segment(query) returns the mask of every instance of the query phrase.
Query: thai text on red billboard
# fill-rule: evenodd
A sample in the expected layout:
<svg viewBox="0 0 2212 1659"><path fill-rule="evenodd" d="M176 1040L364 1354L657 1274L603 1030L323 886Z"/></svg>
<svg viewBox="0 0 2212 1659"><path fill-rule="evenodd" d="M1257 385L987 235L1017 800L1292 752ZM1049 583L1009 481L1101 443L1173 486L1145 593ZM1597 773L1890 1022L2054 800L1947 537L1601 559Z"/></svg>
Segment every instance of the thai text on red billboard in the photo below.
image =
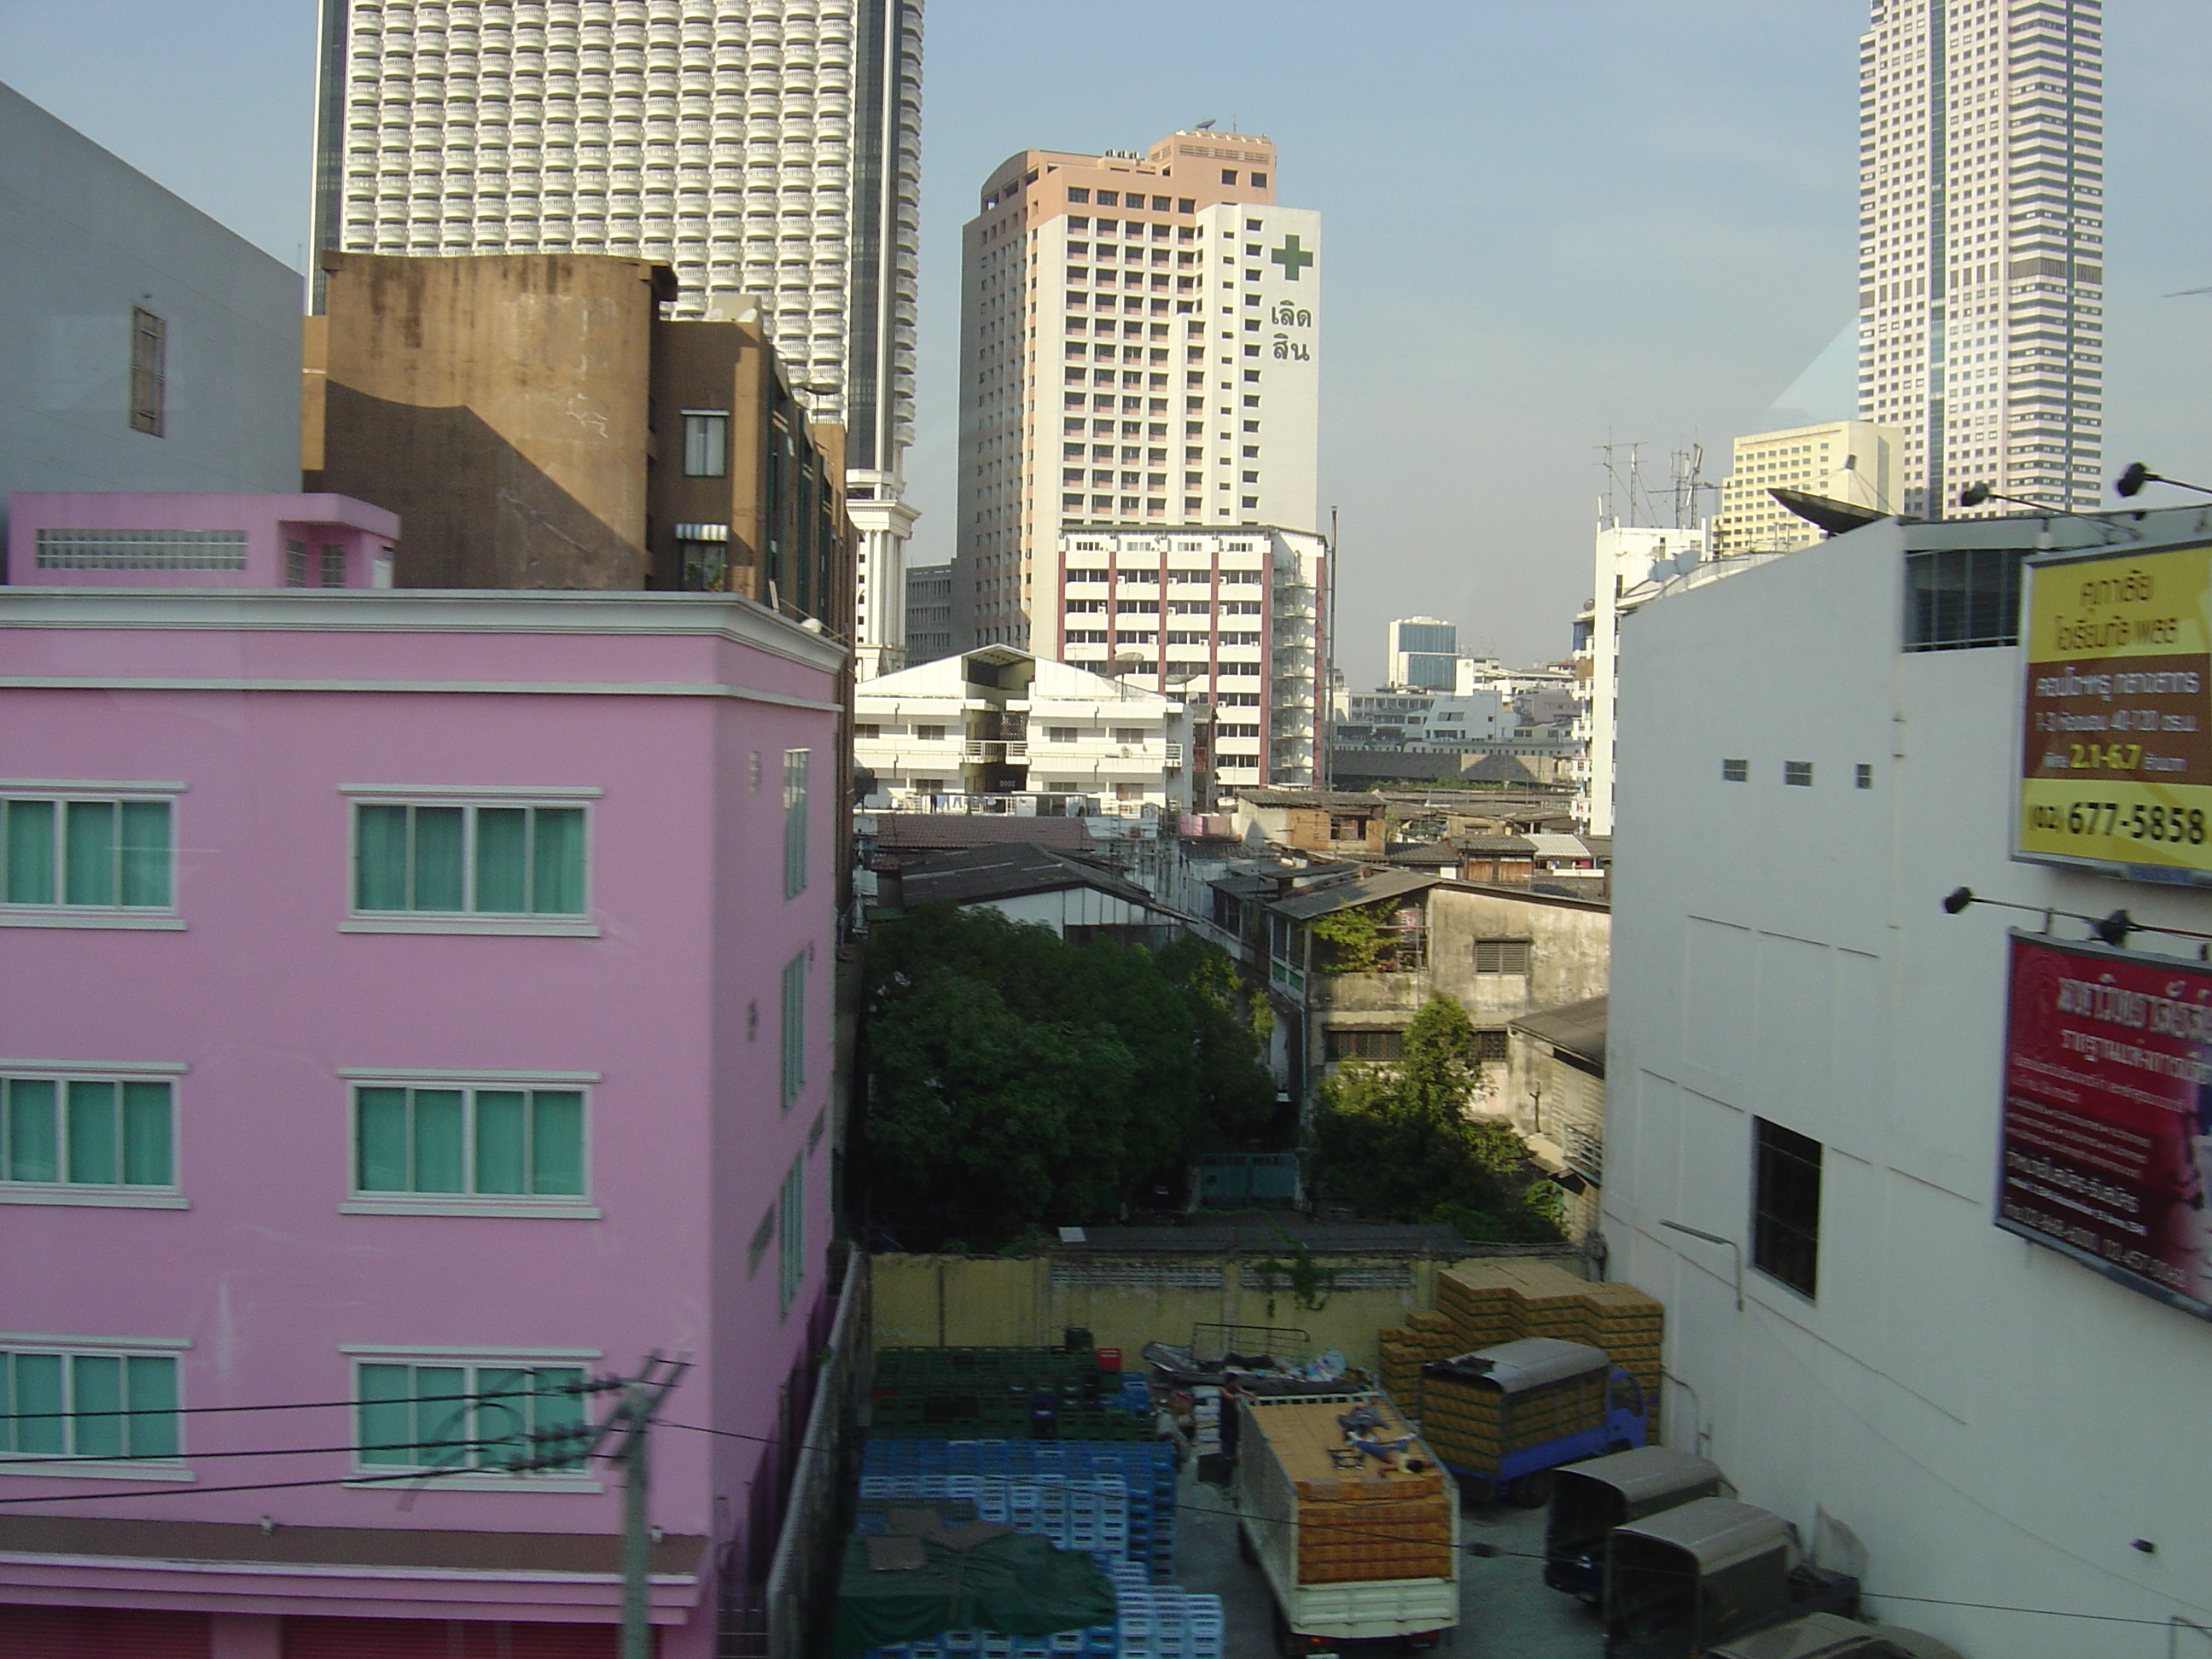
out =
<svg viewBox="0 0 2212 1659"><path fill-rule="evenodd" d="M2138 1290L2212 1319L2212 971L2161 958L2017 935L2013 936L1997 1225L2078 1256Z"/></svg>

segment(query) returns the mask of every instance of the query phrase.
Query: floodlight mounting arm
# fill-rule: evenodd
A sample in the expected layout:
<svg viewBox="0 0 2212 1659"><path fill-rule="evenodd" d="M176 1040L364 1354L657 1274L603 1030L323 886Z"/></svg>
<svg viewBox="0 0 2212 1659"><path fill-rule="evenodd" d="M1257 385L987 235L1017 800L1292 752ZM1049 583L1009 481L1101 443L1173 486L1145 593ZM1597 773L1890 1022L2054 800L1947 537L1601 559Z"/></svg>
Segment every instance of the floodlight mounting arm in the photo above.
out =
<svg viewBox="0 0 2212 1659"><path fill-rule="evenodd" d="M1945 914L1955 915L1977 904L2021 911L2044 917L2044 932L2048 934L2054 919L2063 918L2084 923L2099 941L2114 948L2124 948L2130 933L2142 932L2212 942L2212 933L2145 923L2133 919L2124 908L2100 918L2045 907L1989 898L1975 894L1971 888L1962 885L1948 893L1941 902Z"/></svg>
<svg viewBox="0 0 2212 1659"><path fill-rule="evenodd" d="M2140 460L2130 464L2113 483L2114 491L2124 498L2134 498L2147 483L2160 483L2211 495L2212 488L2172 478L2151 471Z"/></svg>

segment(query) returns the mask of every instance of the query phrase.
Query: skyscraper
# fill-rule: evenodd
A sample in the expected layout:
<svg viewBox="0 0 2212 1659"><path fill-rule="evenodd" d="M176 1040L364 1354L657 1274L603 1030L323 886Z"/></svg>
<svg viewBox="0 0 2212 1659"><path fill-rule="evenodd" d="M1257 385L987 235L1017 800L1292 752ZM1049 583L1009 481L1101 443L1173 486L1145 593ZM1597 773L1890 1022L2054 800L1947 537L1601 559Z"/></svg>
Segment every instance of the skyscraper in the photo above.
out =
<svg viewBox="0 0 2212 1659"><path fill-rule="evenodd" d="M991 173L963 240L961 460L955 562L957 630L963 645L1008 642L1065 660L1066 602L1061 550L1071 533L1157 531L1316 530L1319 214L1275 204L1275 148L1264 137L1199 130L1174 133L1145 153L1021 151ZM1164 648L1157 623L1145 646Z"/></svg>
<svg viewBox="0 0 2212 1659"><path fill-rule="evenodd" d="M1389 625L1387 684L1392 688L1449 691L1455 684L1458 655L1458 635L1455 623L1437 618L1423 617L1393 620Z"/></svg>
<svg viewBox="0 0 2212 1659"><path fill-rule="evenodd" d="M1904 431L1903 511L1919 516L1960 516L1959 489L1978 480L2027 500L2075 511L2096 504L2101 453L2103 290L2101 0L1873 0L1870 27L1861 40L1860 348L1858 417Z"/></svg>
<svg viewBox="0 0 2212 1659"><path fill-rule="evenodd" d="M905 539L915 514L903 500L902 454L912 436L921 83L920 0L324 0L313 228L318 249L406 254L563 252L618 254L668 264L678 275L677 318L757 312L816 420L845 424L850 514L861 535L858 610L863 675L902 660Z"/></svg>

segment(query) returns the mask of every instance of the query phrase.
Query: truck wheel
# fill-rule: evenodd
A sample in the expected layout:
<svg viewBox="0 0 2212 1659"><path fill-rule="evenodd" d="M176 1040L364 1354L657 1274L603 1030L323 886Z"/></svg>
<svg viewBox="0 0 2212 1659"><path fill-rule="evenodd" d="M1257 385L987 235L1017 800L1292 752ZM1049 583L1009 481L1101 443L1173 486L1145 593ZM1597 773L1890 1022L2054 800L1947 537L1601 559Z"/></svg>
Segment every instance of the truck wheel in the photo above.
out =
<svg viewBox="0 0 2212 1659"><path fill-rule="evenodd" d="M1544 1507L1549 1503L1553 1482L1551 1470L1543 1470L1513 1480L1506 1487L1507 1500L1517 1507L1532 1510Z"/></svg>

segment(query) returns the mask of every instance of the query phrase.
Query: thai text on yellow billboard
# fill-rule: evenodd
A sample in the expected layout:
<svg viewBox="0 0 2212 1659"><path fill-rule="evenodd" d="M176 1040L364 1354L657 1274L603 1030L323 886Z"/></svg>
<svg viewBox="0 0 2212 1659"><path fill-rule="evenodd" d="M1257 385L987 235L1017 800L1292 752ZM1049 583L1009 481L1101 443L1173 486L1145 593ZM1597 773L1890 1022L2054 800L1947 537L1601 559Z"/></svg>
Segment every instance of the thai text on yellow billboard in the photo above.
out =
<svg viewBox="0 0 2212 1659"><path fill-rule="evenodd" d="M2021 789L2015 852L2021 856L2148 867L2182 876L2212 872L2212 546L2142 553L2126 550L2029 568Z"/></svg>

